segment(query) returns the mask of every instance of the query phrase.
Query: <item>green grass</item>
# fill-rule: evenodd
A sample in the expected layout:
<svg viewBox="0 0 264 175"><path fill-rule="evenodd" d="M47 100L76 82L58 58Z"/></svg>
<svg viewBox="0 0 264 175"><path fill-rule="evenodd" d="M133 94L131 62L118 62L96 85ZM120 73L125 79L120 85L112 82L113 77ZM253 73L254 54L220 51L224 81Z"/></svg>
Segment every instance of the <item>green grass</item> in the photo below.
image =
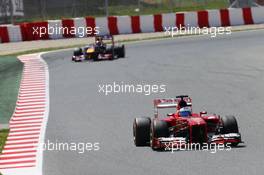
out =
<svg viewBox="0 0 264 175"><path fill-rule="evenodd" d="M8 124L8 123L13 112L15 107L19 88L21 77L23 66L23 64L15 57L10 57L12 56L6 57L1 57L0 55L0 124Z"/></svg>
<svg viewBox="0 0 264 175"><path fill-rule="evenodd" d="M2 152L6 139L8 135L9 131L8 129L3 129L5 130L0 130L0 154ZM3 175L1 173L0 171L0 175Z"/></svg>
<svg viewBox="0 0 264 175"><path fill-rule="evenodd" d="M2 152L4 145L6 139L9 132L9 130L7 129L3 129L5 130L0 130L0 154Z"/></svg>
<svg viewBox="0 0 264 175"><path fill-rule="evenodd" d="M6 57L0 56L0 124L5 124L9 123L10 117L11 117L15 107L19 88L22 73L23 65L16 57L12 56L4 56ZM0 153L1 153L5 143L9 130L0 128Z"/></svg>
<svg viewBox="0 0 264 175"><path fill-rule="evenodd" d="M4 130L0 130L0 153L1 153L5 144L6 139L8 135L9 131L8 129L2 129ZM3 175L1 173L0 171L0 175Z"/></svg>

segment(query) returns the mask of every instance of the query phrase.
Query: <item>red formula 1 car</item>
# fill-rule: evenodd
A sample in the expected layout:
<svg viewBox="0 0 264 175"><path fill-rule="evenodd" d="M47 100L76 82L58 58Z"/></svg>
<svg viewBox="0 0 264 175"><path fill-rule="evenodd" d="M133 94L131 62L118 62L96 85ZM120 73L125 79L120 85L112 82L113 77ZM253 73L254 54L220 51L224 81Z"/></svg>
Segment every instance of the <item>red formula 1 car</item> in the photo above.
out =
<svg viewBox="0 0 264 175"><path fill-rule="evenodd" d="M241 141L241 135L239 132L237 122L235 116L229 116L221 117L215 114L210 115L205 111L198 113L192 113L192 102L191 98L185 95L181 95L171 99L154 99L154 107L155 111L153 120L147 117L135 118L133 125L133 130L134 142L136 146L151 146L153 150L158 150L167 148L180 147L189 144L189 145L193 143L198 144L204 144L202 143L210 144L214 143L216 145L222 144L225 145L236 146L243 141ZM166 113L163 118L159 111L164 109L173 109L172 113Z"/></svg>

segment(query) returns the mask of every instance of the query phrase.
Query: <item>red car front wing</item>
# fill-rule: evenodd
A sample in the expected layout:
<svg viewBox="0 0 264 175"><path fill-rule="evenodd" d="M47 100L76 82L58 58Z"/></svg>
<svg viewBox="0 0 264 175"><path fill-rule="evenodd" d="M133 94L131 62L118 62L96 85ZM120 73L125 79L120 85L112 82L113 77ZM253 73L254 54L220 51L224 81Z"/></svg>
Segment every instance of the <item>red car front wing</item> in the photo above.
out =
<svg viewBox="0 0 264 175"><path fill-rule="evenodd" d="M189 146L193 143L189 143L187 142L186 138L182 137L170 137L166 138L162 137L160 138L153 138L152 140L152 144L155 149L163 149L167 150L171 149L182 148L187 146L191 147ZM222 144L227 145L228 143L232 145L240 143L244 143L241 140L241 135L238 133L231 133L227 134L213 135L212 138L208 139L207 145L208 144ZM193 144L197 146L196 143L194 143Z"/></svg>

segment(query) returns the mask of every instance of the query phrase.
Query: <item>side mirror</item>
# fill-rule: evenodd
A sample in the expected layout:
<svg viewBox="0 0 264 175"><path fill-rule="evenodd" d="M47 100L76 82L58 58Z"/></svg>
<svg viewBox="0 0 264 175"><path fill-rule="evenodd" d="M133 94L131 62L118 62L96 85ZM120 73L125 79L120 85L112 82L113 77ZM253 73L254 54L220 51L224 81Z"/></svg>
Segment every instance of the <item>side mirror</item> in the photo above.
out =
<svg viewBox="0 0 264 175"><path fill-rule="evenodd" d="M207 111L202 111L201 110L200 115L204 115L207 114Z"/></svg>

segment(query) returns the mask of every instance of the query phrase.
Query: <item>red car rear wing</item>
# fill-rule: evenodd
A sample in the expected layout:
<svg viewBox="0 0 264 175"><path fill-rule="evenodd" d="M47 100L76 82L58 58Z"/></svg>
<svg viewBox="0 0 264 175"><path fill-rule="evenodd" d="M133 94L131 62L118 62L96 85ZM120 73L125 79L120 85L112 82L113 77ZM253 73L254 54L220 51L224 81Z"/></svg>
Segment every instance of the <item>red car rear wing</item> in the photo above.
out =
<svg viewBox="0 0 264 175"><path fill-rule="evenodd" d="M154 99L154 108L170 108L177 107L179 99L173 98L166 98L164 99Z"/></svg>

